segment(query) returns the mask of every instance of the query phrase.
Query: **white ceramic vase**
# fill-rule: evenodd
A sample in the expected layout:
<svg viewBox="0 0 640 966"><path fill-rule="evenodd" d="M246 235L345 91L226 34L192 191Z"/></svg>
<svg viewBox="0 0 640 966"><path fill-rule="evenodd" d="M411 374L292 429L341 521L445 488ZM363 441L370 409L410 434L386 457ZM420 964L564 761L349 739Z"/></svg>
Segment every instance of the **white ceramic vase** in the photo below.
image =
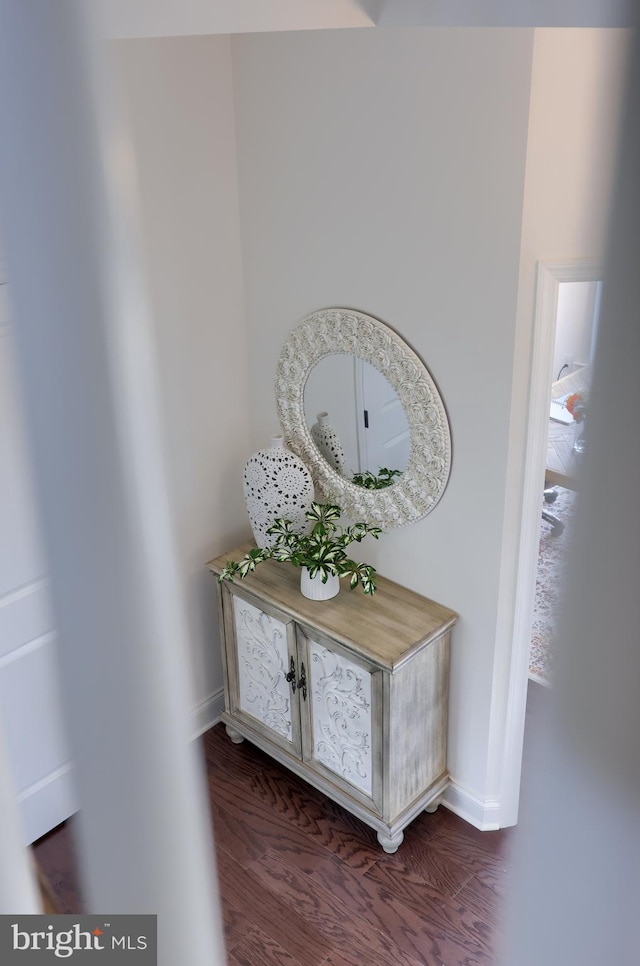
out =
<svg viewBox="0 0 640 966"><path fill-rule="evenodd" d="M332 468L342 476L344 476L345 458L344 450L341 441L329 422L328 412L319 412L317 416L317 421L311 428L311 435L319 450Z"/></svg>
<svg viewBox="0 0 640 966"><path fill-rule="evenodd" d="M312 579L306 567L301 567L301 575L300 588L302 595L309 599L318 601L331 599L339 593L340 587L340 578L336 575L329 575L325 584L322 581L321 573L317 573Z"/></svg>
<svg viewBox="0 0 640 966"><path fill-rule="evenodd" d="M245 500L255 541L260 548L271 546L276 539L265 532L278 517L291 520L295 529L302 533L308 531L309 525L304 513L310 508L314 495L313 481L310 472L300 458L284 447L284 439L280 434L271 437L271 446L258 451L251 456L245 465L243 473L243 487Z"/></svg>

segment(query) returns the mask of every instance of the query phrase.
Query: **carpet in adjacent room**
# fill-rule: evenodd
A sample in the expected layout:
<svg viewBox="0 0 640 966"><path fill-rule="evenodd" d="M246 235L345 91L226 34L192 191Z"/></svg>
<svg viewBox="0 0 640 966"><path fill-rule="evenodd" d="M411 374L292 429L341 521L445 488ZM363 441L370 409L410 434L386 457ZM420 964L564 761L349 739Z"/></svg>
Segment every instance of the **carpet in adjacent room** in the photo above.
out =
<svg viewBox="0 0 640 966"><path fill-rule="evenodd" d="M557 486L557 500L551 504L543 502L541 508L554 516L564 524L565 530L560 534L554 534L552 525L541 519L541 526L532 635L530 654L529 678L547 686L552 684L553 650L557 643L557 615L563 587L563 581L576 495L573 491Z"/></svg>

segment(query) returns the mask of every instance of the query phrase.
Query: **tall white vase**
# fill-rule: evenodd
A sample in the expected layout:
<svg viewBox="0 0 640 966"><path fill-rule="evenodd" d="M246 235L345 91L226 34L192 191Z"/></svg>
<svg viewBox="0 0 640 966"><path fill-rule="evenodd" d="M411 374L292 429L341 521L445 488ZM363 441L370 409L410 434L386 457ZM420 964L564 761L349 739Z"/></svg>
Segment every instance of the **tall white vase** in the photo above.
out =
<svg viewBox="0 0 640 966"><path fill-rule="evenodd" d="M342 444L334 429L330 424L327 412L319 412L317 416L317 421L311 428L311 435L320 452L331 466L342 476L344 475L345 456Z"/></svg>
<svg viewBox="0 0 640 966"><path fill-rule="evenodd" d="M295 531L306 532L310 526L304 515L313 502L314 490L312 476L302 460L284 447L284 439L280 434L271 437L271 446L258 451L251 456L245 465L243 473L243 487L245 500L255 540L259 547L272 546L275 538L267 534L267 530L277 518L286 518L293 522Z"/></svg>

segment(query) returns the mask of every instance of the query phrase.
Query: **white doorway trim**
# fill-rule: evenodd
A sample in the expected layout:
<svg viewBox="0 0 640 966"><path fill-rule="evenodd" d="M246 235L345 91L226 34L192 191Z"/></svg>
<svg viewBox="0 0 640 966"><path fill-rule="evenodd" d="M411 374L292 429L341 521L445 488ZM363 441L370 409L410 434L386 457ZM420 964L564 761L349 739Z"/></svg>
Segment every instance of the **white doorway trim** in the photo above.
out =
<svg viewBox="0 0 640 966"><path fill-rule="evenodd" d="M601 280L603 276L603 262L593 258L538 261L534 323L531 360L521 522L518 554L513 625L513 642L506 708L501 788L501 827L517 824L528 680L530 643L532 626L540 528L541 496L544 484L548 428L548 417L551 394L552 367L559 288L560 283Z"/></svg>

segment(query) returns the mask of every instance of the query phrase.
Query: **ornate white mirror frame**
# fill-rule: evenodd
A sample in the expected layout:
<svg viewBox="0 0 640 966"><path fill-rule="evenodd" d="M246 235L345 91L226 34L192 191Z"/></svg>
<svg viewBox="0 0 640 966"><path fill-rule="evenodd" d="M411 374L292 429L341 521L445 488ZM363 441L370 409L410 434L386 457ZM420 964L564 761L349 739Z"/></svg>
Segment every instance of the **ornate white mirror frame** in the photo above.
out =
<svg viewBox="0 0 640 966"><path fill-rule="evenodd" d="M363 313L344 308L328 308L311 313L300 322L284 344L277 365L275 385L277 410L287 444L306 464L322 497L338 504L350 518L366 521L386 529L415 522L429 513L441 498L449 478L451 459L451 436L446 411L434 382L423 362L395 332L379 320ZM304 389L310 371L324 357L336 353L352 354L368 362L381 372L397 394L406 414L410 436L409 464L398 480L384 489L368 490L339 475L322 456L310 434L304 412Z"/></svg>

